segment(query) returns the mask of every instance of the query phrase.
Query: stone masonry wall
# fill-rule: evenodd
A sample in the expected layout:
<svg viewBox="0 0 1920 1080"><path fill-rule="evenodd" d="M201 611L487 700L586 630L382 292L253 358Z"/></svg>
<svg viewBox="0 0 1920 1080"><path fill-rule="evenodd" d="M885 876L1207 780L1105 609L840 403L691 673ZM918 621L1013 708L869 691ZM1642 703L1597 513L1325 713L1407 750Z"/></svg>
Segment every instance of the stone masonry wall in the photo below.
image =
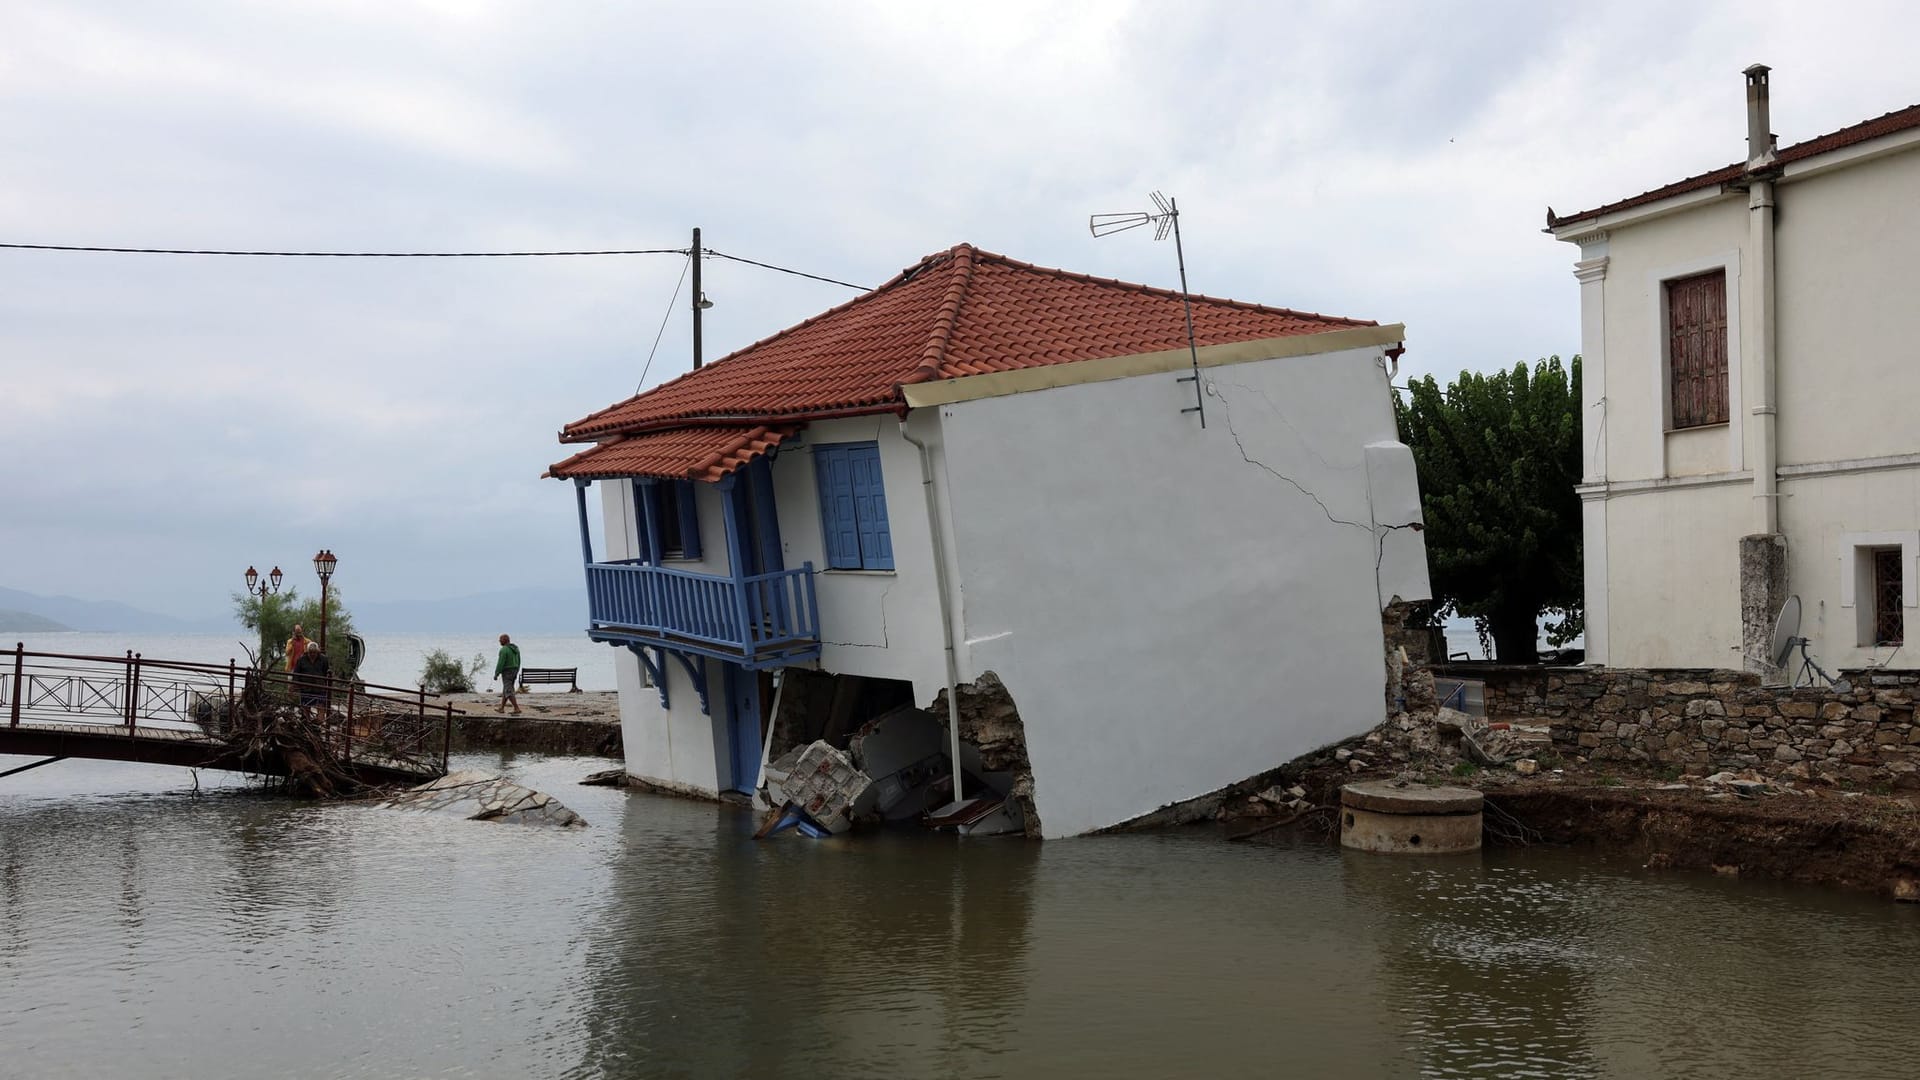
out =
<svg viewBox="0 0 1920 1080"><path fill-rule="evenodd" d="M1920 698L1920 670L1845 671L1849 691L1763 687L1755 674L1725 670L1504 667L1489 665L1436 665L1437 675L1483 679L1488 721L1548 723L1556 753L1598 765L1611 761L1677 766L1693 770L1750 769L1772 776L1895 789L1920 789L1920 725L1915 725L1915 704Z"/></svg>

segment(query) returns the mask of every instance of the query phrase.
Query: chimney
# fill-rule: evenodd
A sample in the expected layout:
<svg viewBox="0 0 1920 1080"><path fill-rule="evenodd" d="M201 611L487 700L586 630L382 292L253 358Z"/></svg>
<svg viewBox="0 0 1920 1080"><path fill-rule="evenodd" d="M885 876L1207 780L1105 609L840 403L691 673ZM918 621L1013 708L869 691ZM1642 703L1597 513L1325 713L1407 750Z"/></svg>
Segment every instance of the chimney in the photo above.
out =
<svg viewBox="0 0 1920 1080"><path fill-rule="evenodd" d="M1747 167L1750 171L1767 167L1774 162L1774 138L1770 131L1769 67L1762 64L1755 64L1745 69L1748 136L1748 154Z"/></svg>

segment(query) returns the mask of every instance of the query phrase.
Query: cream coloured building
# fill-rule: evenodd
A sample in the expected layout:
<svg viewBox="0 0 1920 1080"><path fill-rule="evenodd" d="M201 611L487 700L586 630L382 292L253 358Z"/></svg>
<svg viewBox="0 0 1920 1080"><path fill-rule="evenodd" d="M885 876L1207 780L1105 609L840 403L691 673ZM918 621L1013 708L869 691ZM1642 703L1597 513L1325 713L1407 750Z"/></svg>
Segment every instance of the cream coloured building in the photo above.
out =
<svg viewBox="0 0 1920 1080"><path fill-rule="evenodd" d="M1551 235L1579 247L1583 373L1583 485L1588 662L1620 667L1730 667L1764 671L1773 618L1788 595L1799 595L1804 608L1801 632L1826 667L1920 666L1900 645L1920 613L1920 343L1911 327L1920 287L1920 104L1782 148L1769 132L1769 69L1757 64L1746 72L1749 159L1587 211L1547 217Z"/></svg>

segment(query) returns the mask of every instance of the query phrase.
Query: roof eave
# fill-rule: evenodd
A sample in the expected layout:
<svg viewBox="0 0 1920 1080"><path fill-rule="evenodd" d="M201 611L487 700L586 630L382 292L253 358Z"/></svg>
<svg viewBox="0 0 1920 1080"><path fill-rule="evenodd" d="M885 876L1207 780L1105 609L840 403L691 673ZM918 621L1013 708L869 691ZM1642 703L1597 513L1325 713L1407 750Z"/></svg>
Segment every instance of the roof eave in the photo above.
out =
<svg viewBox="0 0 1920 1080"><path fill-rule="evenodd" d="M908 407L897 395L881 401L840 408L781 413L755 412L699 415L658 419L630 425L621 425L598 432L560 432L559 441L564 444L610 441L616 436L622 437L660 431L720 425L730 426L751 425L779 426L784 425L803 425L813 421L893 413L904 414Z"/></svg>
<svg viewBox="0 0 1920 1080"><path fill-rule="evenodd" d="M1576 244L1595 233L1642 223L1719 200L1735 193L1730 185L1717 183L1712 186L1678 194L1638 206L1576 218L1558 218L1545 230L1557 240Z"/></svg>
<svg viewBox="0 0 1920 1080"><path fill-rule="evenodd" d="M986 373L902 386L901 391L906 405L917 408L1010 395L1052 388L1186 370L1195 360L1194 351L1182 348ZM1207 345L1197 349L1198 366L1205 368L1398 344L1406 338L1404 324L1351 326L1319 332Z"/></svg>

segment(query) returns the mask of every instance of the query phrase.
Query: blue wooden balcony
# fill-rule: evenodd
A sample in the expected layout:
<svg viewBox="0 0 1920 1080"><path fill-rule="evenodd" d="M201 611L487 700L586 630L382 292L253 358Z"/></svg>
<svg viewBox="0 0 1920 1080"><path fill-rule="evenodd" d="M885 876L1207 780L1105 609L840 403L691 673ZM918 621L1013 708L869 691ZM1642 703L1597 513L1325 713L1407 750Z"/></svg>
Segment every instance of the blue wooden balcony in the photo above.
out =
<svg viewBox="0 0 1920 1080"><path fill-rule="evenodd" d="M595 640L658 647L710 656L755 668L775 667L819 656L820 632L812 564L738 579L647 564L637 559L589 564L586 569L590 611L589 635Z"/></svg>

